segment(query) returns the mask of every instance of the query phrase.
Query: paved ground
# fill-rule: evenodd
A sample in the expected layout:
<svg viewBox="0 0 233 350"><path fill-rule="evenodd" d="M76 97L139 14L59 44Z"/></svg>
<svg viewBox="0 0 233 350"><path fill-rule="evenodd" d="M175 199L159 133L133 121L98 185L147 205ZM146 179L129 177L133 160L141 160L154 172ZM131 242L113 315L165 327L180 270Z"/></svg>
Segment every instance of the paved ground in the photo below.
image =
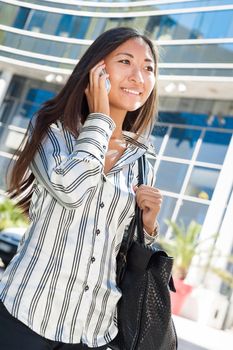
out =
<svg viewBox="0 0 233 350"><path fill-rule="evenodd" d="M173 316L174 321L176 328L177 333L179 340L179 345L178 350L233 350L233 330L223 331L210 328L198 323L181 317ZM3 271L3 269L0 262L0 278Z"/></svg>
<svg viewBox="0 0 233 350"><path fill-rule="evenodd" d="M178 350L206 350L208 349L201 346L197 345L196 345L187 341L183 340L184 339L179 339L179 343Z"/></svg>
<svg viewBox="0 0 233 350"><path fill-rule="evenodd" d="M179 346L178 350L229 350L233 349L233 330L219 330L205 326L205 325L183 318L175 316L173 316L174 321L176 328L179 340Z"/></svg>

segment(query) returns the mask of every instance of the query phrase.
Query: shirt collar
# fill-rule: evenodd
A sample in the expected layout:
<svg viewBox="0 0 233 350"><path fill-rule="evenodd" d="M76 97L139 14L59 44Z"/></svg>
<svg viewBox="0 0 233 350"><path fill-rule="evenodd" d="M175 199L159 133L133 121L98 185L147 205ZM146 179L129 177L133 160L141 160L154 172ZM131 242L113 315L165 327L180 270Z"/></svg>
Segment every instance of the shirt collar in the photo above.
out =
<svg viewBox="0 0 233 350"><path fill-rule="evenodd" d="M123 135L126 141L128 141L129 144L134 146L145 150L145 152L155 157L156 157L156 153L155 149L153 145L149 139L150 138L143 135L138 135L134 133L127 131L123 131Z"/></svg>
<svg viewBox="0 0 233 350"><path fill-rule="evenodd" d="M110 170L108 174L110 174L120 170L123 166L131 163L135 161L145 153L149 154L154 157L156 157L156 153L154 147L148 139L147 139L143 136L134 134L134 133L126 131L123 131L123 135L128 144L127 148L121 157L116 163L112 169Z"/></svg>

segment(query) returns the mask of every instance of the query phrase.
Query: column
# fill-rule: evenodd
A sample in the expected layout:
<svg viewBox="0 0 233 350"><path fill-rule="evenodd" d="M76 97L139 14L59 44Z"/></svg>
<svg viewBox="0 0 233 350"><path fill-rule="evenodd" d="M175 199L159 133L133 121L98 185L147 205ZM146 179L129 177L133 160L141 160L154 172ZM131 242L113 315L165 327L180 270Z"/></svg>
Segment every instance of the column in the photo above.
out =
<svg viewBox="0 0 233 350"><path fill-rule="evenodd" d="M10 84L12 77L12 72L8 71L3 71L0 77L0 106L1 106L6 94L8 88Z"/></svg>

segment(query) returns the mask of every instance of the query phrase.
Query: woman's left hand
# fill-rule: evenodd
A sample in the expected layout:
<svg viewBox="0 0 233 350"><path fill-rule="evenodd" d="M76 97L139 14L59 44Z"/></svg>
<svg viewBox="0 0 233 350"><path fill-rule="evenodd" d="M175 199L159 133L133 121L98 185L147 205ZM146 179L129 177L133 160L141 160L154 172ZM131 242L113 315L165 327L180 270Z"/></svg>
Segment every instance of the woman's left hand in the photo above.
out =
<svg viewBox="0 0 233 350"><path fill-rule="evenodd" d="M136 200L139 207L143 212L142 218L143 220L143 224L144 228L148 234L153 234L156 228L157 224L156 219L161 207L162 201L162 195L159 189L146 185L142 185L138 187L134 186L134 190L136 194Z"/></svg>

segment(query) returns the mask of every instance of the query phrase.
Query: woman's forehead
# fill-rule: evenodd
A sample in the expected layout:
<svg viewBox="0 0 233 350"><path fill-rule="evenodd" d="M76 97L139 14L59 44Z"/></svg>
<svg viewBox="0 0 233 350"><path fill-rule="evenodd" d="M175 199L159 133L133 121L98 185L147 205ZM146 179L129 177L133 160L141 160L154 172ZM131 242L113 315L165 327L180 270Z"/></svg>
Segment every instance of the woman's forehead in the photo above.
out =
<svg viewBox="0 0 233 350"><path fill-rule="evenodd" d="M138 38L133 38L129 39L117 47L110 55L113 56L117 56L121 54L123 55L126 54L133 55L131 56L136 57L140 56L145 58L154 62L153 53L152 55L151 49L147 43L140 37L136 37Z"/></svg>

